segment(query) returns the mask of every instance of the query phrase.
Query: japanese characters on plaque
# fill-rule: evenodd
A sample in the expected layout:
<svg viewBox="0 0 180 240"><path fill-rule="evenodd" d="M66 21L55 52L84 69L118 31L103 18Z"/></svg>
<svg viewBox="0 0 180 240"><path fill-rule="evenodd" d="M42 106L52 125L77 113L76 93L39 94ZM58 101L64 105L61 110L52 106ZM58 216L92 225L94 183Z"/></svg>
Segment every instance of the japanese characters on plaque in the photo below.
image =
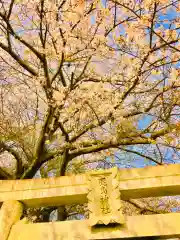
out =
<svg viewBox="0 0 180 240"><path fill-rule="evenodd" d="M90 213L89 216L89 221L91 226L102 225L106 225L114 223L119 224L123 224L124 222L124 217L122 213L122 203L120 198L119 181L118 176L118 172L117 168L113 168L115 169L105 170L100 170L89 173L88 174L88 196L87 194L88 202L88 208Z"/></svg>
<svg viewBox="0 0 180 240"><path fill-rule="evenodd" d="M100 206L103 214L106 214L111 213L111 209L109 203L108 189L107 191L108 188L107 184L106 179L107 178L103 177L99 179L100 191L101 195L100 193Z"/></svg>

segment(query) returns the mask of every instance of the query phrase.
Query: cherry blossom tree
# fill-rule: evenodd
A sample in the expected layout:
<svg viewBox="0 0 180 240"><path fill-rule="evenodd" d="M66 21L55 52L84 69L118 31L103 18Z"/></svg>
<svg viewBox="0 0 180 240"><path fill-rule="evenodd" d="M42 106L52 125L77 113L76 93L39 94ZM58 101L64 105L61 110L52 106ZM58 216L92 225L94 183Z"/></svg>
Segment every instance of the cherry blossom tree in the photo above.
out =
<svg viewBox="0 0 180 240"><path fill-rule="evenodd" d="M0 128L0 148L1 154L11 155L8 165L13 166L12 172L7 172L5 168L0 168L0 176L4 179L18 179L33 178L39 169L42 176L46 173L46 169L56 162L57 175L61 176L66 174L66 170L71 168L72 163L77 165L87 161L95 164L99 160L105 161L111 164L126 153L133 156L138 156L159 165L166 163L166 154L169 153L173 162L179 159L179 135L180 131L179 112L180 103L179 92L180 83L179 79L180 71L180 4L178 0L147 0L121 1L111 0L104 2L96 0L92 1L48 0L5 0L0 2L0 41L1 83Z"/></svg>

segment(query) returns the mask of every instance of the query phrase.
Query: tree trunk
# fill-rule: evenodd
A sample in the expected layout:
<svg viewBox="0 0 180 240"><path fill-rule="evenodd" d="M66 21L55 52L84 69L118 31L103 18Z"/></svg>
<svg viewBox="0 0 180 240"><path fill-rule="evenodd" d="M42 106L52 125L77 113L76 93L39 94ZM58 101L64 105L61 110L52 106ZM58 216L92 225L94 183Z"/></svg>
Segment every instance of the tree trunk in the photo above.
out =
<svg viewBox="0 0 180 240"><path fill-rule="evenodd" d="M65 176L66 169L68 162L69 159L67 158L69 157L68 154L68 149L65 149L62 159L61 169L60 170L59 175L61 176ZM59 208L58 206L57 213L57 221L65 221L67 217L67 213L65 207L66 206L60 206Z"/></svg>
<svg viewBox="0 0 180 240"><path fill-rule="evenodd" d="M61 206L57 208L57 221L65 221L67 217L67 213L65 207L66 206Z"/></svg>
<svg viewBox="0 0 180 240"><path fill-rule="evenodd" d="M20 178L21 179L32 179L38 170L39 170L43 163L43 161L39 161L35 164L31 163L33 164L27 169L25 171Z"/></svg>

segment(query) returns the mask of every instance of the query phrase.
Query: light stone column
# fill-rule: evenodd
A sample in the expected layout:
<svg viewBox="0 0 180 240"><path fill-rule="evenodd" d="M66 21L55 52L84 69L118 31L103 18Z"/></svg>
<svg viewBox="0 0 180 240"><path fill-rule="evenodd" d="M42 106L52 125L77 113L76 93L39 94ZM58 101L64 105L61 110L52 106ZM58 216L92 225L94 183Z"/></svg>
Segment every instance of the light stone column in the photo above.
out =
<svg viewBox="0 0 180 240"><path fill-rule="evenodd" d="M19 221L21 216L23 212L23 205L21 202L14 200L8 200L3 203L1 208L0 211L0 240L7 240L11 230L12 225L18 221Z"/></svg>

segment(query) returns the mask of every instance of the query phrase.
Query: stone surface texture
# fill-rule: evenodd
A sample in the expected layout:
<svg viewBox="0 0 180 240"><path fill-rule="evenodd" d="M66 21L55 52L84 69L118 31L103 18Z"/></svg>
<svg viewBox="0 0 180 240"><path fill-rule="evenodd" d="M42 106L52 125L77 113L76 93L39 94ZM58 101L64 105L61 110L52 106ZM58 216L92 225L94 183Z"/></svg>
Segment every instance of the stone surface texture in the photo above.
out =
<svg viewBox="0 0 180 240"><path fill-rule="evenodd" d="M18 221L19 221L21 216L23 212L23 204L17 201L13 200L9 200L4 202L0 210L0 240L7 240L10 233L11 229L13 225L14 224Z"/></svg>
<svg viewBox="0 0 180 240"><path fill-rule="evenodd" d="M4 180L0 181L0 203L3 203L0 210L0 240L60 240L67 239L71 240L116 239L124 239L142 237L155 236L167 238L180 237L180 213L157 214L153 215L125 216L122 213L122 200L133 198L164 196L180 195L180 164L173 164L164 166L148 167L141 169L112 169L88 172L82 175L45 179L22 180L8 181ZM23 204L28 207L51 206L57 206L75 203L83 203L87 201L90 212L90 217L88 220L56 222L50 223L29 223L27 219L20 220L23 210Z"/></svg>

